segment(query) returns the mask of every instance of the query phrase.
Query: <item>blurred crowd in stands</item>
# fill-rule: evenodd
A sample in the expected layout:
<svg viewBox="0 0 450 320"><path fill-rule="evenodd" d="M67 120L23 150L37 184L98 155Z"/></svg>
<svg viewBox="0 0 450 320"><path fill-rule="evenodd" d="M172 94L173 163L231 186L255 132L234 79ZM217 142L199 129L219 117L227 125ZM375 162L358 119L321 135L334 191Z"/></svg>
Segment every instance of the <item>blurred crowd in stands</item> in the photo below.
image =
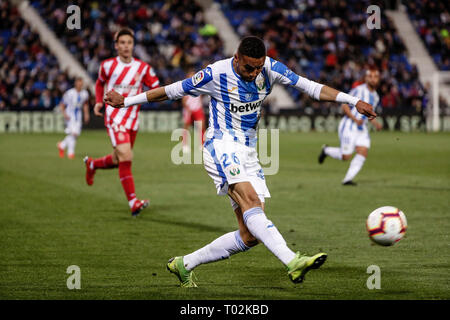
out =
<svg viewBox="0 0 450 320"><path fill-rule="evenodd" d="M391 21L383 13L384 1L350 0L333 1L329 0L317 1L313 0L275 1L264 1L220 0L222 10L240 36L257 35L265 40L268 51L268 55L283 62L297 73L347 92L354 86L363 80L364 70L367 66L376 66L381 71L381 82L378 89L383 109L401 108L405 112L415 108L418 112L427 105L427 89L419 82L417 67L408 62L405 48ZM328 108L338 113L339 105L315 102L292 88L291 93L301 105L312 105L327 112ZM381 9L381 29L370 29L365 25L368 15L366 11L369 5L378 5Z"/></svg>
<svg viewBox="0 0 450 320"><path fill-rule="evenodd" d="M380 68L382 81L378 89L383 109L400 109L404 111L422 111L427 105L429 87L420 83L416 66L409 63L404 46L392 23L383 13L383 1L331 0L270 0L266 1L248 0L221 0L219 5L239 36L256 35L264 39L268 49L268 55L281 61L297 73L347 92L354 86L362 81L365 68L370 65ZM116 55L113 40L113 34L123 26L128 26L135 31L136 40L135 55L153 66L162 86L184 78L189 69L198 70L213 62L224 58L223 44L214 26L206 24L202 7L190 0L151 1L147 3L140 0L121 1L117 0L76 1L81 10L81 30L69 30L66 25L67 15L67 3L54 0L30 0L31 4L62 42L95 80L101 61ZM0 108L14 108L20 106L52 108L57 104L62 94L72 83L66 72L60 70L56 60L8 1L0 0L1 11L0 28ZM315 102L291 87L290 92L301 108L308 106L327 112L340 112L336 104ZM368 29L366 25L367 7L373 3L382 7L381 29ZM423 34L433 33L431 44L436 43L437 30L443 25L448 27L448 10L441 17L441 25L434 27L435 18L418 24L426 29ZM423 8L420 1L411 1L410 10L415 12L415 21L423 21L418 12ZM448 51L442 51L443 44L448 44L448 33L439 47L444 65L448 62ZM425 1L429 12L438 12L432 1ZM154 108L156 103L145 107Z"/></svg>
<svg viewBox="0 0 450 320"><path fill-rule="evenodd" d="M9 109L37 108L44 109L51 109L58 104L64 91L68 89L71 83L66 73L61 71L55 58L41 42L38 35L21 18L16 8L7 1L0 0L0 110Z"/></svg>
<svg viewBox="0 0 450 320"><path fill-rule="evenodd" d="M443 71L450 71L450 2L443 0L404 0L403 2L407 9L407 13L415 28L421 37L438 68Z"/></svg>
<svg viewBox="0 0 450 320"><path fill-rule="evenodd" d="M185 78L186 73L191 69L199 69L213 62L224 58L222 42L218 36L215 28L205 23L202 9L192 0L152 1L147 3L138 0L124 1L115 0L77 1L77 5L80 7L82 16L81 23L81 30L69 30L66 26L67 13L65 5L59 1L51 0L32 1L32 5L37 9L46 22L72 53L86 68L92 79L96 80L101 60L116 56L113 39L114 33L126 25L135 31L135 55L142 60L151 64L160 80L162 85L171 83Z"/></svg>

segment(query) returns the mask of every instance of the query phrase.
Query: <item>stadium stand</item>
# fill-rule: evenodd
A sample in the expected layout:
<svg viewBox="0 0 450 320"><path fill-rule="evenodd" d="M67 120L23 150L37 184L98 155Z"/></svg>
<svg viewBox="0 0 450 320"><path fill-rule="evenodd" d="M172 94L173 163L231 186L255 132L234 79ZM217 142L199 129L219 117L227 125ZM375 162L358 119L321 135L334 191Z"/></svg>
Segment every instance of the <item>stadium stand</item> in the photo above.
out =
<svg viewBox="0 0 450 320"><path fill-rule="evenodd" d="M131 1L126 3L119 1L78 1L82 14L82 23L81 30L67 30L65 23L67 16L65 9L65 4L51 0L31 1L32 6L36 8L44 19L70 51L86 68L92 79L96 79L100 62L115 55L113 40L114 33L122 26L127 26L135 30L136 40L135 54L138 58L151 64L154 68L162 84L168 84L184 78L189 68L200 69L210 63L223 58L223 45L214 27L205 23L201 7L193 2L185 0L176 0L168 2L161 1L145 4L141 1ZM159 107L160 103L142 107L145 108Z"/></svg>
<svg viewBox="0 0 450 320"><path fill-rule="evenodd" d="M382 82L379 89L382 109L397 109L401 111L423 111L429 99L426 87L419 81L417 68L408 61L405 47L388 17L382 13L382 30L370 30L365 27L366 9L369 4L376 4L383 8L383 1L374 2L350 0L334 1L255 1L226 0L218 2L223 12L240 37L251 34L264 38L268 48L268 55L282 61L296 72L345 91L349 90L363 78L362 69L368 65L376 65L382 70ZM199 69L212 62L225 57L222 42L214 27L205 23L204 13L198 4L185 0L159 1L148 3L136 0L125 3L117 0L78 1L82 14L82 30L69 30L66 26L66 4L53 0L29 1L60 40L86 69L92 79L96 79L100 61L115 55L112 35L122 26L128 26L135 30L136 36L135 54L139 58L150 63L155 69L162 85L184 78L188 68ZM8 1L1 1L2 16L0 39L2 54L0 60L0 108L14 108L21 107L42 106L48 108L56 105L64 89L70 85L70 80L66 72L60 70L56 60L45 46L39 42L39 38L19 17ZM301 109L312 106L314 110L324 113L338 113L340 108L336 104L315 102L291 87L289 91ZM20 60L10 71L7 67L11 64L11 56L17 54ZM179 108L179 104L166 102L166 107ZM151 104L143 108L161 108L160 104ZM24 79L17 81L20 73Z"/></svg>
<svg viewBox="0 0 450 320"><path fill-rule="evenodd" d="M419 80L416 66L409 63L405 48L392 23L383 13L384 3L380 1L357 1L353 0L333 1L269 1L265 2L232 0L219 1L225 14L240 36L252 34L262 37L266 42L269 56L279 59L296 72L349 92L353 85L362 79L362 69L368 65L376 65L382 70L382 80L379 90L382 108L399 108L403 111L408 111L412 108L420 110L425 107L427 100L426 90ZM366 8L373 3L381 7L381 30L366 28ZM329 107L336 112L339 107L334 104L321 104L312 101L292 88L291 93L302 106L312 105L326 113Z"/></svg>
<svg viewBox="0 0 450 320"><path fill-rule="evenodd" d="M41 42L38 36L20 16L17 9L8 1L0 1L1 14L0 21L0 110L51 109L58 104L64 91L68 89L73 79L69 78L66 72L60 70L57 60Z"/></svg>
<svg viewBox="0 0 450 320"><path fill-rule="evenodd" d="M450 71L450 4L448 1L412 0L404 1L402 3L406 6L408 15L416 30L420 36L438 68L443 71Z"/></svg>

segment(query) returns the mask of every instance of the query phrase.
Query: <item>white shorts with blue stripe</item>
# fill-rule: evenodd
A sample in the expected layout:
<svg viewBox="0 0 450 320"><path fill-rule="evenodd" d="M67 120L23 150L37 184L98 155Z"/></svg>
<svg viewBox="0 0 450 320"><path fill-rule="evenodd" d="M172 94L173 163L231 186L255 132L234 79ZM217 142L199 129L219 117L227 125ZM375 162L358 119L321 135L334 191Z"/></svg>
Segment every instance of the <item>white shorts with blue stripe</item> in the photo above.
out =
<svg viewBox="0 0 450 320"><path fill-rule="evenodd" d="M371 143L369 134L366 126L364 125L359 128L351 119L344 117L341 121L338 129L340 142L340 147L342 154L352 154L356 147L363 147L370 148Z"/></svg>
<svg viewBox="0 0 450 320"><path fill-rule="evenodd" d="M76 135L80 135L82 127L82 123L81 120L77 119L74 118L76 117L70 117L70 121L69 119L65 124L65 133L68 134Z"/></svg>
<svg viewBox="0 0 450 320"><path fill-rule="evenodd" d="M265 202L265 198L270 198L270 194L266 185L264 173L260 165L256 149L226 138L225 136L221 139L216 139L212 138L207 140L204 145L203 152L203 160L204 166L208 174L213 180L217 190L217 195L227 195L229 185L245 181L250 182L257 194L261 202ZM233 209L239 208L236 202L230 198Z"/></svg>

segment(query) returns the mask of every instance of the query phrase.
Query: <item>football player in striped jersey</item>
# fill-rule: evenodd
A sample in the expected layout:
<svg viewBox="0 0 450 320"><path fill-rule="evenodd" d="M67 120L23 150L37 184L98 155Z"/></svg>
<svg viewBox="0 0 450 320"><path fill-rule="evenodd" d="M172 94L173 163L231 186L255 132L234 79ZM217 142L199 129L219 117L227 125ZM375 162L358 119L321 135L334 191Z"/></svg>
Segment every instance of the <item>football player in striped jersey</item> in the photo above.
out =
<svg viewBox="0 0 450 320"><path fill-rule="evenodd" d="M340 147L330 147L324 144L318 158L318 162L322 164L327 156L331 157L338 160L350 160L356 150L356 154L353 158L342 182L343 186L355 186L356 184L353 180L362 168L367 157L371 143L367 122L370 121L378 131L382 129L382 124L375 119L368 120L366 116L359 113L354 106L347 104L343 104L342 108L344 115L339 124L338 131L340 142ZM372 67L366 70L365 78L365 82L352 89L349 94L355 96L373 106L374 108L378 106L380 99L376 89L380 80L380 74L378 70Z"/></svg>
<svg viewBox="0 0 450 320"><path fill-rule="evenodd" d="M86 89L83 89L83 79L79 77L75 79L74 88L67 90L64 94L60 104L60 107L64 117L65 123L65 129L66 137L61 141L57 143L60 158L64 158L66 148L67 150L67 155L69 159L74 159L75 155L75 148L77 139L81 133L82 125L82 116L86 125L88 123L90 118L89 113L89 107L88 103L89 95Z"/></svg>
<svg viewBox="0 0 450 320"><path fill-rule="evenodd" d="M104 121L113 149L112 153L100 158L94 159L85 156L86 174L86 181L88 185L92 185L94 181L94 175L97 169L105 169L118 168L120 181L128 201L132 216L136 216L149 205L149 200L141 200L136 197L134 181L131 169L133 156L133 148L138 129L138 120L140 104L121 109L114 108L106 103ZM104 116L100 111L103 106L104 92L113 90L125 96L133 96L141 93L144 85L151 89L159 88L159 81L154 71L150 65L133 57L134 33L130 28L123 28L115 34L115 47L119 56L105 60L101 64L96 85L96 103L94 107L94 113L98 116Z"/></svg>
<svg viewBox="0 0 450 320"><path fill-rule="evenodd" d="M264 42L260 39L252 36L243 38L235 55L231 58L218 61L197 72L193 77L131 97L125 97L113 91L107 92L105 101L113 107L122 108L149 101L177 100L188 94L196 96L201 94L210 95L209 129L207 129L203 152L204 167L216 186L217 194L229 197L238 222L238 229L225 234L203 247L189 254L171 258L167 264L168 270L177 276L182 287L196 287L192 270L202 264L223 260L234 254L246 251L259 243L263 243L265 247L277 257L286 268L288 276L293 283L303 282L306 272L320 267L326 261L327 255L321 252L311 256L291 250L273 222L265 214L265 199L270 197L263 171L259 163L256 147L258 123L263 100L269 95L275 84L291 85L318 100L332 101L354 105L358 111L371 118L376 117L371 105L355 97L297 75L282 63L267 56Z"/></svg>

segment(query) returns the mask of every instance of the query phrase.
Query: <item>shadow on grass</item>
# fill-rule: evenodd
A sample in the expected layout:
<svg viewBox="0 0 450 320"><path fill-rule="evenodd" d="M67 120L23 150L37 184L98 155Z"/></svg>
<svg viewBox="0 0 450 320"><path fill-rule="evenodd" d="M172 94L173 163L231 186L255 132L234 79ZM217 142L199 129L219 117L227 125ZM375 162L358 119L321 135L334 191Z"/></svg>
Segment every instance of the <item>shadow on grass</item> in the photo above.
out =
<svg viewBox="0 0 450 320"><path fill-rule="evenodd" d="M168 225L178 226L186 228L193 229L199 231L205 231L221 233L227 233L234 230L228 228L224 228L217 226L195 222L191 222L178 220L177 221L173 220L160 216L149 214L145 216L145 220L146 220L163 224Z"/></svg>
<svg viewBox="0 0 450 320"><path fill-rule="evenodd" d="M185 208L181 205L174 204L170 205L154 205L150 202L150 206L146 208L136 217L132 217L130 210L128 209L126 205L120 205L112 209L102 209L97 212L105 214L103 213L113 214L118 219L124 221L132 219L133 220L140 221L144 222L145 220L150 221L158 221L152 220L154 216L158 216L166 214L167 212L171 212L179 210Z"/></svg>
<svg viewBox="0 0 450 320"><path fill-rule="evenodd" d="M391 186L385 186L388 187L398 189L420 190L433 191L450 191L450 188L440 187L418 186L420 185L415 186L413 185L393 185Z"/></svg>
<svg viewBox="0 0 450 320"><path fill-rule="evenodd" d="M446 187L435 187L431 186L415 185L397 185L385 184L386 180L361 180L357 183L362 186L368 185L369 186L379 186L385 188L397 189L398 190L404 189L408 190L429 191L450 191L450 188Z"/></svg>

